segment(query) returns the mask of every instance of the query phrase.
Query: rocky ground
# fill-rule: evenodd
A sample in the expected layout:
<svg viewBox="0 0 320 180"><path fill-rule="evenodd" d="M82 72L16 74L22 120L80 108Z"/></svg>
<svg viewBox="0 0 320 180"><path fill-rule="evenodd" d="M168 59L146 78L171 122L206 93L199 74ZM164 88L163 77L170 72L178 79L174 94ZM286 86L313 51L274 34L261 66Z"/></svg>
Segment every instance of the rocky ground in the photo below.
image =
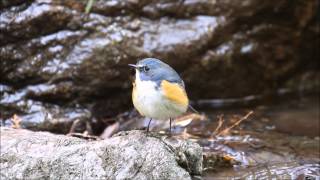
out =
<svg viewBox="0 0 320 180"><path fill-rule="evenodd" d="M198 176L202 174L202 148L197 144L189 141L152 134L147 134L143 131L133 131L120 133L107 140L95 141L90 142L79 138L57 135L45 132L35 132L19 129L6 128L0 127L1 136L0 171L1 171L0 178L7 179L87 179L184 179L191 179L192 176Z"/></svg>

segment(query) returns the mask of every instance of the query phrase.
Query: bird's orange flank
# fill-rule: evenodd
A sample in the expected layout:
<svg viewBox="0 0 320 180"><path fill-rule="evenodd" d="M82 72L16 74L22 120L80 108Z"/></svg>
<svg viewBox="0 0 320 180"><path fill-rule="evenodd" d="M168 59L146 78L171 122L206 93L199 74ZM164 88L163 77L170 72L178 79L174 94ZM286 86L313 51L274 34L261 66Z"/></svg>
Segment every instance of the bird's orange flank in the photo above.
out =
<svg viewBox="0 0 320 180"><path fill-rule="evenodd" d="M188 106L189 101L185 91L183 87L176 83L172 83L168 81L164 80L161 83L161 87L163 91L165 96L170 100L176 103L184 106Z"/></svg>

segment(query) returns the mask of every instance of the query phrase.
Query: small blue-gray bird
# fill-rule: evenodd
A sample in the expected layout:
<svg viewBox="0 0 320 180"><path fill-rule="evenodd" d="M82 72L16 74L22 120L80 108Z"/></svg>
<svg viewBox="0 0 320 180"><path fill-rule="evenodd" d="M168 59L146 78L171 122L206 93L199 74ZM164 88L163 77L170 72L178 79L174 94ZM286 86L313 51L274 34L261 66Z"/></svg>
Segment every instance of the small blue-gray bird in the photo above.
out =
<svg viewBox="0 0 320 180"><path fill-rule="evenodd" d="M137 62L137 64L128 64L135 68L135 80L133 83L132 99L134 106L142 116L150 118L147 129L148 133L151 120L153 119L164 120L170 119L170 133L171 131L171 123L172 119L186 112L188 108L189 104L189 100L185 90L184 82L180 77L176 71L167 64L157 59L153 58L147 58Z"/></svg>

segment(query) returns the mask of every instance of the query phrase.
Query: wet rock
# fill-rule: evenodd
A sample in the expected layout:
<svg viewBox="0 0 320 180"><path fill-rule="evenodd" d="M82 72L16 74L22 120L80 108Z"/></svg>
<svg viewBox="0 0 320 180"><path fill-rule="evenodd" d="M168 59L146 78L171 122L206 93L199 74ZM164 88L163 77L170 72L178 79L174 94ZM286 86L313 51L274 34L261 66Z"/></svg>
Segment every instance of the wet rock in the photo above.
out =
<svg viewBox="0 0 320 180"><path fill-rule="evenodd" d="M306 71L316 71L319 66L316 56L316 38L317 32L316 15L318 11L315 0L306 2L301 0L289 1L270 1L262 3L254 0L238 1L209 1L197 0L175 1L116 1L95 1L89 14L84 13L87 1L70 1L50 0L16 1L2 1L0 5L0 84L9 88L11 92L0 90L1 110L1 119L8 119L15 113L21 115L29 113L18 104L27 101L35 102L42 107L52 106L59 114L84 109L90 111L94 118L99 122L95 129L106 126L102 119L111 117L131 107L130 98L131 84L129 80L130 72L126 65L144 57L156 57L164 60L173 66L185 80L190 99L207 98L228 98L239 97L271 91L283 86L294 77L299 76ZM7 96L18 100L11 103ZM66 123L66 127L70 127L70 123Z"/></svg>
<svg viewBox="0 0 320 180"><path fill-rule="evenodd" d="M210 46L204 54L196 60L194 60L193 67L188 69L184 72L185 76L185 81L189 88L198 96L210 98L214 97L219 98L242 97L251 94L259 94L274 90L285 85L285 84L296 76L302 76L305 71L315 72L319 65L315 60L317 59L315 50L317 46L316 42L309 39L312 35L315 39L316 37L314 16L317 11L315 7L316 3L310 1L310 4L300 1L296 1L292 4L285 1L269 2L258 5L256 1L244 1L245 6L240 5L236 7L231 8L230 14L226 16L225 25L220 26L213 34ZM306 12L301 19L297 12ZM295 87L299 86L298 81L296 81ZM304 24L307 20L310 24L308 25ZM307 29L301 30L302 25ZM310 40L310 44L305 41L306 39ZM289 16L297 18L285 18ZM301 6L294 6L301 3ZM287 9L288 6L293 9ZM314 65L315 69L310 67ZM260 13L264 14L262 17Z"/></svg>
<svg viewBox="0 0 320 180"><path fill-rule="evenodd" d="M58 104L45 103L36 100L26 99L26 98L30 92L29 89L39 88L35 91L39 91L51 87L45 86L30 87L22 90L16 91L7 86L0 86L3 93L2 95L2 99L0 99L0 109L2 118L1 125L4 126L12 126L16 123L19 127L34 130L49 131L57 133L68 133L72 124L76 120L80 122L76 130L84 130L85 123L91 121L91 114L89 110L85 108L77 106L69 107L65 107L57 105ZM15 122L14 123L13 116L16 115L19 122Z"/></svg>
<svg viewBox="0 0 320 180"><path fill-rule="evenodd" d="M202 167L202 150L199 145L185 140L163 137L158 137L155 135L146 136L144 132L138 131L122 132L107 140L90 142L77 138L41 132L34 132L26 130L6 128L1 127L1 178L31 178L29 179L40 178L77 179L77 178L90 179L173 179L191 179L191 176L197 175L201 175Z"/></svg>

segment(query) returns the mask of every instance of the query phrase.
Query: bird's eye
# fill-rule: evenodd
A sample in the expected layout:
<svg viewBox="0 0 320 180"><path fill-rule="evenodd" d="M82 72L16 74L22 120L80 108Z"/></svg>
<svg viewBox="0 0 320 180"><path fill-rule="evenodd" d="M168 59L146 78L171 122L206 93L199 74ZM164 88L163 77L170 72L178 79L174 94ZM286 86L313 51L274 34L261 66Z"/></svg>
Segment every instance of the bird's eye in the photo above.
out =
<svg viewBox="0 0 320 180"><path fill-rule="evenodd" d="M147 66L144 66L143 70L146 72L147 72L151 69Z"/></svg>

